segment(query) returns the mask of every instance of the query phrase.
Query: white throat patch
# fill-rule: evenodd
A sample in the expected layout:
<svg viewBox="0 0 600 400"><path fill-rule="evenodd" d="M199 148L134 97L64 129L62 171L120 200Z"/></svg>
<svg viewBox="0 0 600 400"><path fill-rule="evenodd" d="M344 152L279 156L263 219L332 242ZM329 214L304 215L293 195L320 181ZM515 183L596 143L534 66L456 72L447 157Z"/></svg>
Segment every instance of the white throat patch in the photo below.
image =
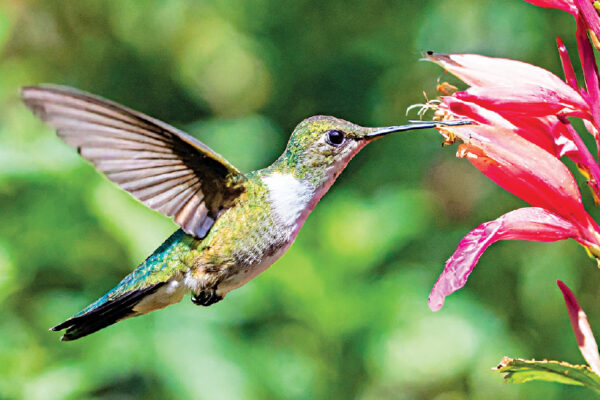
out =
<svg viewBox="0 0 600 400"><path fill-rule="evenodd" d="M304 183L290 174L285 174L275 173L262 178L267 187L269 192L269 199L278 222L289 227L295 226L298 222L302 223L310 211L309 206L314 196L314 188Z"/></svg>

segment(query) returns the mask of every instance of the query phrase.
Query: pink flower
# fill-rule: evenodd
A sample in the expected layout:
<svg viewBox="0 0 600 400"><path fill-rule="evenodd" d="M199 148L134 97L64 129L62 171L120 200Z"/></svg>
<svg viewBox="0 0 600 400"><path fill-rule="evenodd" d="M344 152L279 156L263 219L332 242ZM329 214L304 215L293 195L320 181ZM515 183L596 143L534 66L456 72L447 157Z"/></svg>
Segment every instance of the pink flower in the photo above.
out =
<svg viewBox="0 0 600 400"><path fill-rule="evenodd" d="M558 157L566 156L586 170L588 175L594 178L591 187L600 181L600 169L577 133L573 130L565 116L581 116L594 128L593 112L584 97L589 97L586 91L581 93L555 75L541 68L518 61L474 55L446 54L429 53L427 57L472 86L465 91L456 93L453 97L443 97L444 106L455 115L472 119L479 122L515 129L516 133ZM559 38L559 50L568 80L576 87L576 78L566 49Z"/></svg>
<svg viewBox="0 0 600 400"><path fill-rule="evenodd" d="M533 206L512 211L493 221L484 223L469 233L462 239L453 255L447 260L444 270L432 289L429 299L429 307L436 312L441 308L446 296L463 287L472 270L487 247L499 240L527 240L547 242L571 238L576 240L595 254L600 254L600 228L584 209L576 182L569 170L557 157L508 129L489 125L468 125L449 129L452 133L465 142L459 147L458 156L469 160L474 166L500 186L524 200Z"/></svg>
<svg viewBox="0 0 600 400"><path fill-rule="evenodd" d="M428 53L427 58L437 63L469 85L468 89L441 98L441 103L433 104L438 116L444 119L466 118L475 121L473 125L437 128L450 142L457 138L463 141L457 153L458 157L467 159L478 169L497 184L532 205L509 212L495 220L484 223L469 233L462 239L453 255L447 260L444 270L432 289L429 299L429 307L435 311L441 308L447 295L463 287L482 254L490 245L499 240L526 240L547 242L572 238L585 247L591 255L600 261L600 228L584 208L577 183L561 158L568 157L585 177L597 204L600 204L600 166L566 117L582 117L586 128L600 146L600 81L593 50L587 35L590 30L592 40L597 40L593 33L600 34L600 19L590 0L527 0L533 4L543 7L557 8L575 15L577 26L576 35L585 84L585 88L579 87L565 44L558 38L558 47L566 81L539 67L518 61L467 54L440 54Z"/></svg>

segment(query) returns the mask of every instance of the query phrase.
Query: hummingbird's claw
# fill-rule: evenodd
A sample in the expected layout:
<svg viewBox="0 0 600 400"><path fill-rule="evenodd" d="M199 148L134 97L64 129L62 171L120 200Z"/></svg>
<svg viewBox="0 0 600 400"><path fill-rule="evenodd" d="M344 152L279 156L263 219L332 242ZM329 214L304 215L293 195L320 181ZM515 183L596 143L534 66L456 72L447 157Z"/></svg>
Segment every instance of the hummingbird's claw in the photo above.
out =
<svg viewBox="0 0 600 400"><path fill-rule="evenodd" d="M223 300L223 297L218 295L215 289L207 289L202 291L197 294L192 295L191 300L195 305L209 306L222 300Z"/></svg>

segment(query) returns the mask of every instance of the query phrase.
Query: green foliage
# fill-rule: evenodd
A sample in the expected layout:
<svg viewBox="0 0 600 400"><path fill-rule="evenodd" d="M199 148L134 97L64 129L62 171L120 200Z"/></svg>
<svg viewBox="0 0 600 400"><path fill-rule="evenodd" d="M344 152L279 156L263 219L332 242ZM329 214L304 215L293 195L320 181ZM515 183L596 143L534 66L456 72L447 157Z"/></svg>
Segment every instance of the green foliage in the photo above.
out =
<svg viewBox="0 0 600 400"><path fill-rule="evenodd" d="M541 361L519 359L515 359L504 357L500 363L495 369L499 372L504 374L505 381L509 383L521 383L533 381L540 381L553 382L571 385L578 385L585 386L595 391L600 395L600 377L595 373L586 365L572 365L566 362L552 361L545 360Z"/></svg>
<svg viewBox="0 0 600 400"><path fill-rule="evenodd" d="M445 261L465 232L486 221L523 204L479 175L462 160L454 159L455 148L440 149L441 138L431 131L387 138L368 146L351 163L313 213L289 252L269 270L213 307L197 308L186 297L182 303L138 319L125 321L74 343L63 343L47 329L75 313L109 290L177 228L173 223L141 205L99 175L30 114L17 98L19 86L44 82L71 85L115 100L191 132L244 171L269 165L280 153L295 124L312 114L330 114L372 127L404 123L406 106L423 101L423 89L432 97L437 78L448 79L436 66L418 61L423 50L476 52L531 61L557 72L561 67L554 48L555 35L572 38L573 21L563 13L539 9L521 0L400 1L378 0L267 0L77 1L0 1L0 398L5 399L347 399L563 399L580 395L583 388L554 385L501 385L501 378L487 369L507 352L575 360L578 355L555 281L563 278L577 294L594 327L600 325L596 303L600 274L576 243L499 243L486 252L465 289L449 298L443 310L434 314L426 307L427 295Z"/></svg>

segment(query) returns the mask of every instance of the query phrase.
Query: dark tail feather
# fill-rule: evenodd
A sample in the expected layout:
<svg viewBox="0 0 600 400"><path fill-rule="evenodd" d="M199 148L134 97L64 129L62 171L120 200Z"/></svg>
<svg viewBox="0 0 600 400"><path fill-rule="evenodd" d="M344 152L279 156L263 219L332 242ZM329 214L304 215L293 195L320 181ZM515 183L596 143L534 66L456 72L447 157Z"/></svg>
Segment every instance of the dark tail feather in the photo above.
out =
<svg viewBox="0 0 600 400"><path fill-rule="evenodd" d="M134 314L133 308L146 296L158 290L166 282L162 282L137 290L130 291L122 295L84 313L70 318L64 322L51 328L52 331L60 331L66 329L65 333L61 338L62 341L68 341L75 340L88 335L117 322Z"/></svg>

